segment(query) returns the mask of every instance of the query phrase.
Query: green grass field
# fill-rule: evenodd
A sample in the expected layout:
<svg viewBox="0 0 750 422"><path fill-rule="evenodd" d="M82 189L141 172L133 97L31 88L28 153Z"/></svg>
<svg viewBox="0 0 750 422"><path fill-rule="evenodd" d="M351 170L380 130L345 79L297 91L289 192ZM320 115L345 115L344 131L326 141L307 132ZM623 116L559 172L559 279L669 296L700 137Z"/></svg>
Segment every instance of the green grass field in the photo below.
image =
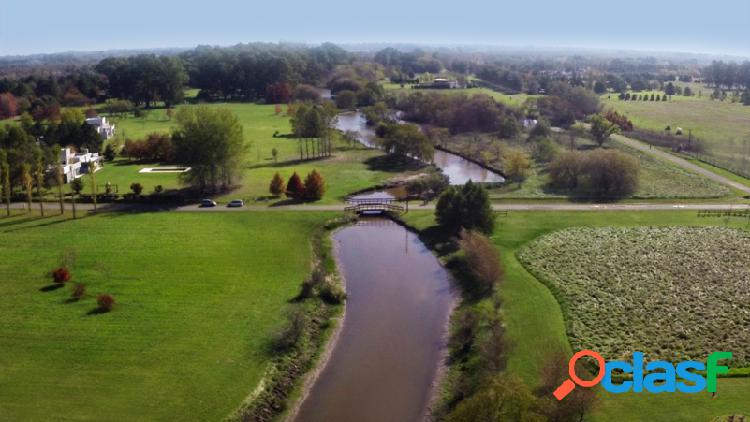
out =
<svg viewBox="0 0 750 422"><path fill-rule="evenodd" d="M331 213L183 213L105 214L76 220L19 216L0 219L0 351L0 419L7 420L104 420L221 420L237 407L256 386L273 354L269 349L271 336L284 322L284 312L310 270L310 235ZM69 302L71 287L40 291L51 283L46 273L58 265L62 254L74 250L73 282L87 283L87 296L78 302ZM112 314L89 314L96 307L95 294L112 293L118 302Z"/></svg>
<svg viewBox="0 0 750 422"><path fill-rule="evenodd" d="M637 199L687 199L728 198L736 195L727 187L702 176L683 169L671 163L648 154L644 154L626 146L610 142L604 147L609 148L615 148L637 159L640 165L639 186L632 198ZM535 163L527 180L521 185L514 183L490 190L491 198L496 199L563 199L569 196L550 189L546 163ZM588 150L593 147L592 141L579 138L578 142L579 148Z"/></svg>
<svg viewBox="0 0 750 422"><path fill-rule="evenodd" d="M400 84L386 82L381 84L385 89L391 92L408 94L420 92L427 93L433 93L453 95L469 95L482 94L490 96L500 103L510 106L517 107L522 105L529 98L534 97L533 95L521 94L509 95L481 87L462 89L413 89L408 85L402 88Z"/></svg>
<svg viewBox="0 0 750 422"><path fill-rule="evenodd" d="M728 100L722 101L709 99L713 89L693 87L694 95L689 97L675 95L667 102L649 101L620 101L615 94L602 95L602 101L605 109L610 108L627 115L637 127L661 132L669 125L673 131L678 127L682 128L685 138L691 130L693 135L703 140L709 155L720 160L736 159L737 155L750 157L750 106L744 106L740 103L732 103ZM697 95L700 89L702 96ZM657 94L664 94L661 92L653 92Z"/></svg>
<svg viewBox="0 0 750 422"><path fill-rule="evenodd" d="M543 360L553 350L571 350L565 331L565 322L559 305L550 291L524 268L516 257L516 251L528 242L545 234L568 227L643 226L726 226L748 230L748 222L742 219L700 218L693 211L656 211L649 212L512 212L506 217L498 217L493 239L500 250L505 272L505 277L500 288L503 301L503 313L507 336L511 344L507 370L533 385L537 382ZM602 394L602 399L594 415L597 421L625 420L634 421L670 420L705 421L717 416L735 413L750 413L750 400L746 394L750 389L750 379L719 379L719 395L712 401L709 395L698 394L687 397L671 395ZM419 228L427 228L435 223L431 212L411 212L405 216L407 222Z"/></svg>
<svg viewBox="0 0 750 422"><path fill-rule="evenodd" d="M368 165L366 160L383 156L381 152L364 148L358 145L347 145L340 141L336 142L333 157L313 161L299 162L299 142L295 139L273 136L276 131L281 135L289 134L291 130L288 116L274 114L275 105L259 105L251 103L216 103L208 106L227 108L237 116L244 128L245 138L251 145L246 157L246 168L240 188L219 198L220 202L238 198L253 202L256 198L268 196L268 186L273 175L277 171L287 180L295 170L304 179L305 175L313 169L317 169L327 181L327 192L320 204L341 202L349 193L380 184L386 180L399 174L402 169ZM151 193L155 185L162 184L165 189L180 187L177 174L164 174L158 175L137 173L142 168L151 164L130 163L122 160L105 166L97 175L97 184L102 185L108 180L119 185L121 193L127 193L132 182L139 182L145 186L144 193ZM169 120L164 109L154 109L142 118L129 117L116 120L118 133L117 138L121 141L126 138L142 138L153 132L168 132L175 122ZM277 162L274 162L272 152L274 148L278 151Z"/></svg>

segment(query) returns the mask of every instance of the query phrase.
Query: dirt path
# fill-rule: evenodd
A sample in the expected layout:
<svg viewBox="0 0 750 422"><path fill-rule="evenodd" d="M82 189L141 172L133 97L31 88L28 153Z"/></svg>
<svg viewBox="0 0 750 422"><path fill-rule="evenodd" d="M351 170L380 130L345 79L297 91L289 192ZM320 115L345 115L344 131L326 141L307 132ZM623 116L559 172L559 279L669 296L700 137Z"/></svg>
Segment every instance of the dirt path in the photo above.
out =
<svg viewBox="0 0 750 422"><path fill-rule="evenodd" d="M650 154L659 158L670 162L692 172L697 173L717 182L741 191L746 195L750 195L750 187L744 185L717 174L711 171L694 164L680 157L653 147L641 141L615 134L611 138L615 141L640 151Z"/></svg>

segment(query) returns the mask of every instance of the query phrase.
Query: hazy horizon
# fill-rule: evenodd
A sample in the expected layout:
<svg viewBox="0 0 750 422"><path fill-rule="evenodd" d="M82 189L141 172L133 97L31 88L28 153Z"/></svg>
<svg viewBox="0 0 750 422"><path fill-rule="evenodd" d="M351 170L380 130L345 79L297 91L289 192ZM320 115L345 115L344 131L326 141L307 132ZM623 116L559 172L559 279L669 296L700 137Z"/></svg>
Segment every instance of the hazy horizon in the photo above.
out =
<svg viewBox="0 0 750 422"><path fill-rule="evenodd" d="M242 42L273 42L284 41L314 44L327 41L339 44L409 44L459 46L474 45L538 49L622 50L661 53L684 53L750 57L750 45L746 31L750 24L750 3L742 0L716 0L710 9L695 0L680 1L678 8L665 3L635 0L612 11L591 0L579 0L572 2L537 1L532 9L524 4L500 4L482 1L463 3L463 7L441 5L434 3L403 3L392 0L383 0L374 7L356 7L342 0L323 0L316 2L273 4L247 4L224 0L216 0L207 7L202 3L186 1L177 6L142 0L133 0L124 8L112 9L103 4L87 0L72 0L68 2L48 4L34 10L29 20L30 9L21 2L8 2L0 11L0 56L119 50L190 48L200 45L232 45Z"/></svg>

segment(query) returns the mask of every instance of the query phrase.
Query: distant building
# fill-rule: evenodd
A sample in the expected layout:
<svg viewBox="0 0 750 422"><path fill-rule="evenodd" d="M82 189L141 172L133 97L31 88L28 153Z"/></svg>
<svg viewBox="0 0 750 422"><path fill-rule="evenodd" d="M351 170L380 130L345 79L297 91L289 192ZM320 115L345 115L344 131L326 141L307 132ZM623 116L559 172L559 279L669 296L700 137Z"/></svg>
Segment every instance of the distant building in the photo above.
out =
<svg viewBox="0 0 750 422"><path fill-rule="evenodd" d="M93 126L102 139L109 139L115 135L115 125L107 122L106 117L98 116L96 117L87 118L86 121L87 124Z"/></svg>
<svg viewBox="0 0 750 422"><path fill-rule="evenodd" d="M66 184L92 171L97 171L102 168L103 157L96 153L90 153L85 148L82 153L75 153L69 148L61 148L60 162L63 166L63 171L65 182Z"/></svg>
<svg viewBox="0 0 750 422"><path fill-rule="evenodd" d="M444 89L451 89L458 88L460 83L456 80L451 80L443 78L437 78L433 80L432 86L433 88Z"/></svg>
<svg viewBox="0 0 750 422"><path fill-rule="evenodd" d="M431 82L427 82L414 85L414 88L421 89L449 89L464 88L460 82L456 80L452 80L444 78L436 78Z"/></svg>

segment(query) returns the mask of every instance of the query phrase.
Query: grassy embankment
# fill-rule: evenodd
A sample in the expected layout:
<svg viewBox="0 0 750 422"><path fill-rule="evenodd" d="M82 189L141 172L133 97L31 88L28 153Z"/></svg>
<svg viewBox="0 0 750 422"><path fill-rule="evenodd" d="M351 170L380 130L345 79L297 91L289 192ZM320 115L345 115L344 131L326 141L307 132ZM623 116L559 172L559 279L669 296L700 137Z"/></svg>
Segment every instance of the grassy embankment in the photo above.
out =
<svg viewBox="0 0 750 422"><path fill-rule="evenodd" d="M500 287L503 304L502 308L507 336L512 345L509 353L508 372L519 376L532 386L537 383L543 361L552 350L570 350L562 309L549 289L529 273L516 258L516 251L528 242L550 232L569 227L586 226L594 227L619 226L724 226L747 229L747 221L742 219L698 218L695 212L685 211L655 212L515 212L497 219L497 226L492 238L501 251L501 257L505 270L505 278ZM602 393L602 399L593 416L596 421L621 420L641 421L666 420L706 421L721 415L736 413L750 413L750 399L746 396L750 388L750 378L719 379L719 395L713 400L709 394L625 394L617 395ZM427 212L411 212L404 217L408 223L421 229L434 225L434 214Z"/></svg>
<svg viewBox="0 0 750 422"><path fill-rule="evenodd" d="M9 420L41 420L55 414L77 420L107 418L111 420L219 420L231 414L255 387L275 354L271 348L272 338L285 322L284 316L310 270L310 237L333 214L331 213L269 213L209 214L185 213L106 214L75 220L18 215L0 219L0 324L0 415ZM58 266L65 252L77 256L71 266L73 281L87 284L87 295L79 301L70 301L71 287L52 289L47 272ZM112 313L94 314L96 294L111 293L117 302Z"/></svg>

